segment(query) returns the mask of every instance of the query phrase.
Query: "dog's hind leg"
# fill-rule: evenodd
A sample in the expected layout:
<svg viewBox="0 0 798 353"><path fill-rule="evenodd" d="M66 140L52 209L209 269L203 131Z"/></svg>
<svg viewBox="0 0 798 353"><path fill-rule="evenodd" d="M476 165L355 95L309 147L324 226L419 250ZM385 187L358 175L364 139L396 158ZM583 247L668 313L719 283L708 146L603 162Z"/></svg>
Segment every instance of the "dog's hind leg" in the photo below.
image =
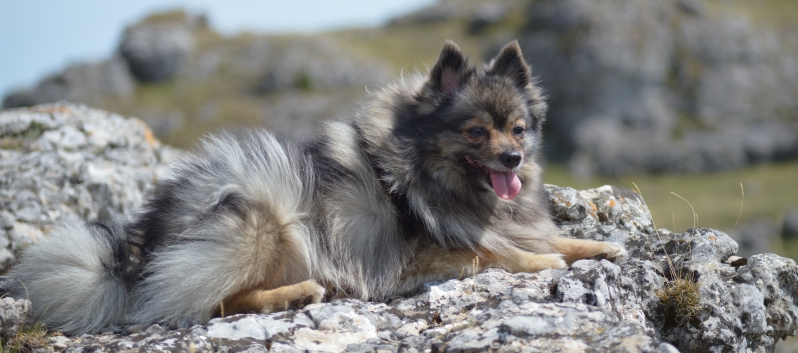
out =
<svg viewBox="0 0 798 353"><path fill-rule="evenodd" d="M270 313L285 310L291 307L300 307L307 304L318 303L323 299L326 290L313 280L306 281L269 290L255 289L246 291L239 293L224 301L222 306L219 307L214 316L228 315L249 312L255 312Z"/></svg>
<svg viewBox="0 0 798 353"><path fill-rule="evenodd" d="M566 267L562 254L537 254L515 248L510 249L500 254L483 249L478 253L471 250L461 250L445 249L434 244L425 244L418 246L415 256L402 273L401 279L394 294L399 295L408 293L418 288L426 282L472 276L486 268L502 268L510 272L535 272L547 269L557 269Z"/></svg>
<svg viewBox="0 0 798 353"><path fill-rule="evenodd" d="M564 259L569 264L581 259L595 258L598 259L606 259L614 261L627 256L627 252L622 245L609 242L600 242L591 240L577 239L573 239L561 237L551 239L551 243L555 250L564 255Z"/></svg>

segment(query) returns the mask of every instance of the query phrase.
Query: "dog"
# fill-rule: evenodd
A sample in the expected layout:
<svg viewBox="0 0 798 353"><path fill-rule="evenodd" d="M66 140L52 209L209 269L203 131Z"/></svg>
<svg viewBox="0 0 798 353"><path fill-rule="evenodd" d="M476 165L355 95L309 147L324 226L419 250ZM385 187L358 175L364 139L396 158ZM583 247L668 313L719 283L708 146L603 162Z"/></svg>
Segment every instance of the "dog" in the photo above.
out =
<svg viewBox="0 0 798 353"><path fill-rule="evenodd" d="M302 143L285 142L266 131L252 131L240 136L222 134L205 138L197 152L177 162L132 220L61 225L45 239L25 251L3 285L13 297L30 299L36 317L50 329L72 334L93 333L112 325L145 325L156 322L179 328L206 322L215 316L247 312L267 313L343 296L378 301L416 291L424 282L457 278L477 257L482 268L497 267L514 273L563 268L577 259L597 257L616 259L627 254L620 244L564 238L551 219L539 163L546 103L517 42L511 42L481 69L473 68L455 42L446 41L434 66L426 73L415 72L369 94L351 121L326 123L316 138Z"/></svg>

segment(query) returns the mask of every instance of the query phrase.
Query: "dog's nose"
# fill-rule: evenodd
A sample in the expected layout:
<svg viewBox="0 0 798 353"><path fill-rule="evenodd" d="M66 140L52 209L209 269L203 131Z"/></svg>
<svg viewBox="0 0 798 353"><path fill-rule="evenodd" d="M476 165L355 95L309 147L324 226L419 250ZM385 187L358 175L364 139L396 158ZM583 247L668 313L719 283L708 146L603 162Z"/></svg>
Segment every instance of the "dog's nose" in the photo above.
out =
<svg viewBox="0 0 798 353"><path fill-rule="evenodd" d="M517 167L520 163L522 158L520 153L517 151L513 151L509 152L505 152L500 155L500 159L503 165L508 168L513 168Z"/></svg>

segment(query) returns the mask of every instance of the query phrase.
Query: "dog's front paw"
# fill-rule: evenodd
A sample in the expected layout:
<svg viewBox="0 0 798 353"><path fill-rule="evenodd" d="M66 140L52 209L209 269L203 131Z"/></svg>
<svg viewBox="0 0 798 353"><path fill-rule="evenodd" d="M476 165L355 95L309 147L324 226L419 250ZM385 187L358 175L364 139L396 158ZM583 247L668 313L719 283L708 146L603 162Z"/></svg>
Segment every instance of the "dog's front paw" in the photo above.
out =
<svg viewBox="0 0 798 353"><path fill-rule="evenodd" d="M567 264L562 254L531 254L525 259L524 268L521 272L535 272L547 269L560 269L567 268Z"/></svg>
<svg viewBox="0 0 798 353"><path fill-rule="evenodd" d="M628 257L628 253L626 249L621 244L608 242L601 242L603 247L601 252L594 256L592 258L598 260L605 259L612 262L618 263L624 261Z"/></svg>
<svg viewBox="0 0 798 353"><path fill-rule="evenodd" d="M313 280L308 280L294 285L294 292L293 296L295 299L291 302L291 306L296 307L302 307L305 305L317 303L321 302L326 292L325 289Z"/></svg>
<svg viewBox="0 0 798 353"><path fill-rule="evenodd" d="M307 305L321 302L325 294L325 289L313 280L306 281L291 285L280 287L273 290L262 291L258 297L261 304L261 313L270 313L278 311L287 310L290 308L301 308Z"/></svg>

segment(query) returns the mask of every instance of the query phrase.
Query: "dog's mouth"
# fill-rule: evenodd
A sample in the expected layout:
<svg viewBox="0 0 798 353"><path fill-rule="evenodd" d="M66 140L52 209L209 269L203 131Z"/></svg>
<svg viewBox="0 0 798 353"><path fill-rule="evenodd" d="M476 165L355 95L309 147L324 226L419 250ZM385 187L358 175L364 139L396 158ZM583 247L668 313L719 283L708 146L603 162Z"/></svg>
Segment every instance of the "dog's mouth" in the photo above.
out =
<svg viewBox="0 0 798 353"><path fill-rule="evenodd" d="M501 171L493 169L489 167L480 165L471 158L467 156L464 157L468 165L483 176L488 184L492 187L497 196L505 200L510 200L515 198L521 190L522 184L516 173L511 170Z"/></svg>

